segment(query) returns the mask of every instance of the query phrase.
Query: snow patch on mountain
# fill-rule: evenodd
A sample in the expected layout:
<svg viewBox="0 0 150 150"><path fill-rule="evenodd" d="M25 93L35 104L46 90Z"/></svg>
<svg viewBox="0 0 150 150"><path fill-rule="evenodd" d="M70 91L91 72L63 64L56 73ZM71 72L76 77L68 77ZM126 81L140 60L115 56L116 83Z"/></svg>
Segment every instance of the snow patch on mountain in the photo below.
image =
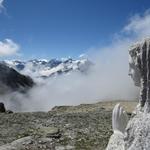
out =
<svg viewBox="0 0 150 150"><path fill-rule="evenodd" d="M92 62L87 59L83 58L82 59L74 60L70 58L66 59L60 59L62 60L54 59L49 60L43 59L35 59L27 61L11 60L6 60L2 62L7 65L13 68L19 72L23 74L28 75L35 79L36 78L47 78L53 76L55 76L63 74L67 75L74 71L83 72L81 73L86 73L92 64Z"/></svg>

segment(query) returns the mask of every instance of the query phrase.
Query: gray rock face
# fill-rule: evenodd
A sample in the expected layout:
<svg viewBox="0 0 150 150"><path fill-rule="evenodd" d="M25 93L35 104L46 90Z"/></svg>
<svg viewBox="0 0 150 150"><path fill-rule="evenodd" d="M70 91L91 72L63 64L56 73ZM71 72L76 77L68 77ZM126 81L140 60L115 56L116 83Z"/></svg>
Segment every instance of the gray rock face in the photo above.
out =
<svg viewBox="0 0 150 150"><path fill-rule="evenodd" d="M125 145L125 149L128 150L149 150L150 148L150 115L148 112L147 114L143 113L140 113L138 114L130 120L127 126L125 135L124 139Z"/></svg>
<svg viewBox="0 0 150 150"><path fill-rule="evenodd" d="M115 133L111 136L107 147L106 150L124 150L124 144L125 146L124 139L124 135L118 132L119 133Z"/></svg>
<svg viewBox="0 0 150 150"><path fill-rule="evenodd" d="M130 74L136 86L140 86L140 96L139 100L140 106L142 109L144 106L144 111L149 112L150 110L150 38L147 38L141 42L134 44L129 50L130 57L129 62L129 76Z"/></svg>

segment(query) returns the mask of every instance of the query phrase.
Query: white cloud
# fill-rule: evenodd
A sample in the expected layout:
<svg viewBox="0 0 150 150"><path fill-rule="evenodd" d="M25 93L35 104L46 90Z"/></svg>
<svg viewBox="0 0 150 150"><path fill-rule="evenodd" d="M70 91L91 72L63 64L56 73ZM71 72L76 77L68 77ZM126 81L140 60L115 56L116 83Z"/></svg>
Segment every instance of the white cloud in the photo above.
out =
<svg viewBox="0 0 150 150"><path fill-rule="evenodd" d="M0 41L0 56L7 56L16 55L19 49L19 45L12 40L10 39L5 39L4 41Z"/></svg>
<svg viewBox="0 0 150 150"><path fill-rule="evenodd" d="M129 23L129 24L125 26L123 30L125 31L123 32L130 33L131 36L132 34L137 38L143 38L149 36L150 36L150 10L149 10L147 11L143 14L141 15L142 14L137 14L130 18Z"/></svg>
<svg viewBox="0 0 150 150"><path fill-rule="evenodd" d="M0 0L0 14L5 8L3 5L4 0Z"/></svg>

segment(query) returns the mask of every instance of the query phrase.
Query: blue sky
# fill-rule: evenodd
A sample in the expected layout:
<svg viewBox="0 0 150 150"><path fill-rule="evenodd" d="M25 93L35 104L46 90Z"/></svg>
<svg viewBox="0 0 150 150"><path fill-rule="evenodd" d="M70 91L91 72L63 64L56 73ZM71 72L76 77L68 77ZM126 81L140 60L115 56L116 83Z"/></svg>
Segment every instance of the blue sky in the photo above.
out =
<svg viewBox="0 0 150 150"><path fill-rule="evenodd" d="M150 7L150 0L137 0L139 1L131 0L3 0L3 7L5 7L0 14L0 41L3 41L5 39L11 39L20 46L20 52L22 55L21 57L25 59L36 58L58 58L71 56L72 57L76 57L83 53L86 53L90 48L97 47L101 47L111 42L112 36L123 28L127 23L130 17L138 13L142 13Z"/></svg>

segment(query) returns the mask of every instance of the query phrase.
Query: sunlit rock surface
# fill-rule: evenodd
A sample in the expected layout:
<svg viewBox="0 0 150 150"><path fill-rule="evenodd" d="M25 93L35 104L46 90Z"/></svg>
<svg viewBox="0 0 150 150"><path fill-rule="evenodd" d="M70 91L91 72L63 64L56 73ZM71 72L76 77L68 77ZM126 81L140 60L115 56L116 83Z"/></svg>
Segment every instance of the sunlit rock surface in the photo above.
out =
<svg viewBox="0 0 150 150"><path fill-rule="evenodd" d="M125 149L128 150L149 150L150 148L150 114L148 113L138 113L137 115L130 120L127 126L125 136L125 140L124 138L125 144Z"/></svg>
<svg viewBox="0 0 150 150"><path fill-rule="evenodd" d="M141 108L144 107L144 111L149 112L150 110L150 38L148 38L140 42L136 43L130 47L129 52L130 59L129 60L129 74L133 80L136 86L140 86L140 94L139 101Z"/></svg>

